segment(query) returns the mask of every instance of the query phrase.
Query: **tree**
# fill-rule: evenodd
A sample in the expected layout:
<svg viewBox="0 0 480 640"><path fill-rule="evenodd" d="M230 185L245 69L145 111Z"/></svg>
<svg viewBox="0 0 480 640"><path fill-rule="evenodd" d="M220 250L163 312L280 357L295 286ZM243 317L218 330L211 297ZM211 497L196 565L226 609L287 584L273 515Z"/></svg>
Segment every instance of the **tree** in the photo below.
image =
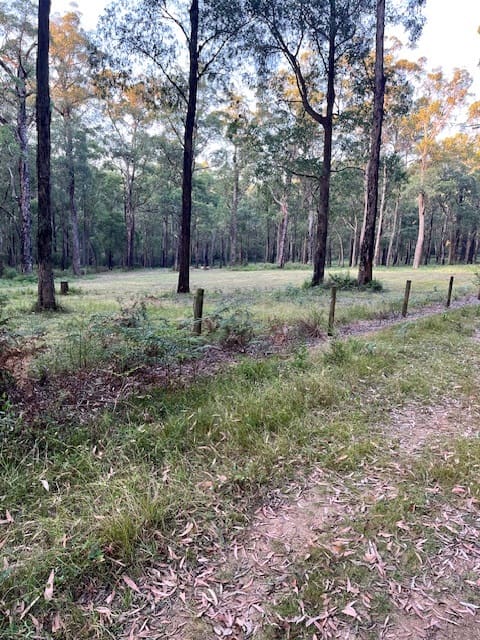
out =
<svg viewBox="0 0 480 640"><path fill-rule="evenodd" d="M34 6L30 1L21 3L16 1L7 5L4 1L0 5L0 36L2 41L0 47L0 70L6 76L2 92L7 104L13 106L15 113L15 122L13 128L18 146L18 167L19 191L17 199L20 213L21 256L22 270L26 273L31 273L33 269L31 197L28 132L29 121L27 100L33 93L32 80L34 73L33 56L36 48L35 27L30 21L30 17L34 11ZM9 122L10 118L2 114L0 121Z"/></svg>
<svg viewBox="0 0 480 640"><path fill-rule="evenodd" d="M154 113L149 96L149 88L146 79L127 84L116 74L106 72L97 78L97 88L103 100L104 110L108 118L105 126L104 147L113 163L120 171L122 177L125 227L126 236L124 265L130 269L134 267L135 257L136 216L140 201L139 185L147 163L153 155L148 133L153 123Z"/></svg>
<svg viewBox="0 0 480 640"><path fill-rule="evenodd" d="M52 96L54 109L62 119L64 127L64 143L66 167L68 178L68 188L72 250L72 267L74 275L79 276L81 272L79 229L75 187L75 173L73 136L74 118L79 108L91 95L90 82L88 78L88 41L85 34L80 27L80 17L78 13L70 12L51 23L51 66L54 77L52 84Z"/></svg>
<svg viewBox="0 0 480 640"><path fill-rule="evenodd" d="M385 0L376 0L376 39L374 85L373 115L371 133L370 154L367 166L367 180L365 218L364 222L362 243L360 249L360 257L358 277L358 285L366 285L373 279L373 262L375 242L375 225L377 216L379 172L381 140L384 111L385 77L384 68L384 41L385 19Z"/></svg>
<svg viewBox="0 0 480 640"><path fill-rule="evenodd" d="M37 165L38 187L38 227L37 238L38 260L38 286L37 309L41 311L46 310L55 310L56 306L52 259L52 233L50 187L50 124L51 118L49 80L49 30L50 0L39 0L38 11L38 42L36 72L37 84L36 114L37 130Z"/></svg>
<svg viewBox="0 0 480 640"><path fill-rule="evenodd" d="M354 2L347 0L318 0L308 3L300 3L293 0L248 0L247 5L260 26L254 33L258 50L266 61L270 55L283 56L295 77L299 97L306 114L323 128L323 145L321 171L319 178L319 192L314 263L312 287L323 282L327 251L327 238L330 203L330 187L332 168L333 135L335 115L336 86L342 62L347 56L361 57L367 54L369 37L365 24L370 8L369 0Z"/></svg>
<svg viewBox="0 0 480 640"><path fill-rule="evenodd" d="M423 75L421 84L419 88L419 95L412 113L404 118L404 131L406 136L417 155L419 179L418 200L418 230L413 263L413 268L418 268L422 260L425 232L426 199L427 195L425 180L427 169L437 145L440 134L449 126L455 113L464 105L472 79L466 70L455 69L451 79L446 78L442 70L437 69ZM425 60L420 60L419 71L423 72L423 64Z"/></svg>
<svg viewBox="0 0 480 640"><path fill-rule="evenodd" d="M110 8L104 21L105 29L114 38L127 56L149 61L165 78L183 110L183 141L182 202L179 247L179 274L177 290L180 294L189 292L189 274L191 245L192 194L198 90L202 80L212 79L216 65L234 36L243 25L243 18L236 10L222 0L207 0L200 4L198 0L190 0L175 2L164 0L149 1L139 0L133 5L128 0L119 0ZM187 61L182 68L182 60Z"/></svg>
<svg viewBox="0 0 480 640"><path fill-rule="evenodd" d="M241 261L239 246L238 220L239 206L242 198L241 173L247 163L249 152L248 146L249 140L249 126L252 116L244 96L237 92L230 91L227 96L228 102L225 108L216 114L223 133L222 143L226 137L232 147L231 160L231 198L229 205L230 215L229 225L230 257L229 262L231 266L238 265Z"/></svg>

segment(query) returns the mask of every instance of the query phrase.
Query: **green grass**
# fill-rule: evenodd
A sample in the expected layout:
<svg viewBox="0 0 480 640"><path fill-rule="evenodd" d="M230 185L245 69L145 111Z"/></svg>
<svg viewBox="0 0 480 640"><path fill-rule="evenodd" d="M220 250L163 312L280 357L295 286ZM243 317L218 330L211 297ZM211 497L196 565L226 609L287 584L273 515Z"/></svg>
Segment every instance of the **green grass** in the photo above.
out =
<svg viewBox="0 0 480 640"><path fill-rule="evenodd" d="M64 638L117 637L94 614L79 610L78 595L111 590L125 571L134 575L153 560L168 558L168 549L184 553L177 534L194 518L197 527L188 559L195 566L205 534L220 540L230 537L233 527L245 524L252 510L267 492L315 465L352 483L371 465L391 473L398 456L394 440L386 447L383 425L388 424L391 410L412 402L427 406L443 402L453 391L458 398L478 398L480 380L471 373L480 367L478 347L471 338L480 325L477 306L398 326L364 339L334 340L322 353L310 354L302 347L289 357L253 360L246 357L234 368L211 379L201 380L184 389L147 388L112 411L105 411L86 423L74 415L59 421L55 408L36 425L25 424L7 403L0 414L0 520L9 512L14 521L0 529L4 570L0 577L0 610L10 612L0 624L0 638L27 638L36 635L31 617L20 619L22 608L34 603L30 613L47 629L57 611L68 628ZM439 507L426 491L436 484L442 487L441 501L459 483L477 497L479 493L478 439L459 439L449 444L452 455L444 459L439 451L425 451L407 465L409 477L401 481L397 498L372 505L355 523L345 521L360 536L391 528L400 517L423 533L422 515ZM21 316L21 331L41 327L55 342L42 366L64 370L98 365L97 352L115 347L115 335L107 321L107 338L101 349L81 337L91 329L89 318L77 319L78 310L91 299L91 286L102 279L84 280L87 293L67 300L77 312L58 316ZM346 580L348 566L320 549L312 549L310 560L297 566L301 594L282 603L285 610L298 611L300 598L314 611L325 594L325 579ZM126 314L118 306L104 312L126 322L136 317L140 326L124 327L121 357L127 360L152 325L157 343L161 322L150 308L137 317L130 306ZM297 314L305 313L304 300L323 300L324 292L294 293L283 284L275 291L283 320L286 306L301 301ZM417 568L413 544L405 542L401 557L405 575ZM42 593L51 570L55 569L55 600L46 603ZM372 573L359 568L355 579L366 588L371 585ZM143 274L124 274L123 286L137 285ZM372 609L380 616L389 606L379 596ZM232 275L250 276L249 272L225 272L225 281ZM256 287L250 294L257 301L263 296ZM66 364L56 365L63 347ZM129 607L126 594L116 607ZM385 289L398 293L393 281ZM161 298L168 307L174 296ZM317 567L322 561L328 568L327 573ZM355 553L365 553L359 541ZM95 330L93 340L103 336ZM308 319L316 327L315 316Z"/></svg>
<svg viewBox="0 0 480 640"><path fill-rule="evenodd" d="M63 313L33 314L36 292L29 279L0 280L0 298L4 300L1 317L7 319L5 326L16 338L19 344L32 341L42 354L38 362L33 358L32 366L44 372L64 371L94 364L116 363L120 370L135 366L138 360L148 361L155 335L161 335L155 348L160 351L157 362L166 348L165 360L183 358L187 353L185 336L178 332L178 326L190 331L192 320L192 296L174 294L177 274L167 270L147 270L143 271L105 273L76 279L67 297L58 296ZM256 271L219 269L206 271L191 270L191 290L201 287L205 289L205 335L202 343L219 342L242 349L253 337L274 332L291 337L314 338L326 333L330 299L329 291L324 288L303 288L303 284L310 276L310 269L303 268L286 270L264 268ZM377 269L376 277L382 286L382 292L342 290L337 294L336 326L363 319L382 318L400 310L406 278L413 280L410 310L435 302L445 301L450 274L455 274L454 298L477 290L475 266L431 267L414 271L409 268ZM100 335L108 323L115 325L139 316L139 309L144 313L143 324L132 340L116 331L116 353L110 353ZM354 271L334 269L327 272L327 278L348 282L355 275ZM128 357L133 352L132 341L136 343L137 358ZM166 326L169 333L168 345L158 343L165 342ZM179 337L179 347L175 346L175 332ZM196 345L192 345L191 354L195 356Z"/></svg>

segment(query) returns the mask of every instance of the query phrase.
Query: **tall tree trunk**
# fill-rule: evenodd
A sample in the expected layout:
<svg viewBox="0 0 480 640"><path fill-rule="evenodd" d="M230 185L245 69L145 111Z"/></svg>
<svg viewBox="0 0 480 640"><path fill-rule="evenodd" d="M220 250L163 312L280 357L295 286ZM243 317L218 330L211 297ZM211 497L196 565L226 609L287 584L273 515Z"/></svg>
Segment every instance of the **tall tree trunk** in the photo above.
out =
<svg viewBox="0 0 480 640"><path fill-rule="evenodd" d="M344 249L343 240L341 234L337 232L337 234L339 241L339 266L343 267L345 266L345 262Z"/></svg>
<svg viewBox="0 0 480 640"><path fill-rule="evenodd" d="M446 241L447 233L447 215L444 215L444 220L442 226L441 232L440 245L439 260L436 261L444 266L445 262L446 247L447 239Z"/></svg>
<svg viewBox="0 0 480 640"><path fill-rule="evenodd" d="M288 203L291 187L292 178L291 174L287 174L283 192L280 199L274 198L275 202L280 206L280 218L277 235L277 265L280 269L284 267L286 259L286 243L289 220L289 212Z"/></svg>
<svg viewBox="0 0 480 640"><path fill-rule="evenodd" d="M74 276L80 276L81 272L80 263L80 248L78 222L78 215L75 194L75 173L73 151L73 137L71 115L67 110L64 115L65 136L66 148L65 150L68 179L68 186L70 217L70 223L72 247L72 267Z"/></svg>
<svg viewBox="0 0 480 640"><path fill-rule="evenodd" d="M418 218L419 224L418 229L418 233L415 251L413 263L413 268L418 269L421 263L423 248L425 232L425 195L423 191L421 191L418 196Z"/></svg>
<svg viewBox="0 0 480 640"><path fill-rule="evenodd" d="M387 163L384 161L383 174L382 189L381 193L379 210L379 214L375 244L374 258L373 262L374 266L379 266L380 256L381 239L383 231L383 223L385 215L386 203L387 179Z"/></svg>
<svg viewBox="0 0 480 640"><path fill-rule="evenodd" d="M479 252L480 244L480 235L476 229L475 234L475 236L473 245L474 245L473 249L472 258L472 263L476 264L477 262L477 257Z"/></svg>
<svg viewBox="0 0 480 640"><path fill-rule="evenodd" d="M188 101L184 134L182 195L182 209L179 251L179 273L177 293L186 293L190 292L189 279L191 230L192 196L192 190L194 155L194 132L195 128L198 82L198 69L199 65L198 50L199 4L199 0L192 0L189 12L190 18L189 65Z"/></svg>
<svg viewBox="0 0 480 640"><path fill-rule="evenodd" d="M126 241L126 248L125 265L127 269L133 269L135 262L135 206L133 200L133 183L134 179L130 174L129 169L127 169L125 178L126 182L125 187L124 205L125 209Z"/></svg>
<svg viewBox="0 0 480 640"><path fill-rule="evenodd" d="M285 192L280 203L281 216L278 229L277 240L277 265L279 268L283 268L285 264L286 252L286 241L289 217L288 202L288 194Z"/></svg>
<svg viewBox="0 0 480 640"><path fill-rule="evenodd" d="M26 102L27 98L26 81L26 75L21 64L18 73L18 79L17 96L18 100L17 123L17 137L20 151L18 168L19 170L19 183L20 189L19 200L19 204L21 223L21 239L22 271L25 273L32 273L33 269L32 244L32 226L31 203L30 176L30 170L28 152L28 132Z"/></svg>
<svg viewBox="0 0 480 640"><path fill-rule="evenodd" d="M385 76L384 71L384 36L385 14L385 0L377 0L376 7L376 42L374 99L373 116L369 162L367 166L367 199L363 241L360 250L360 260L358 278L359 285L369 284L373 277L373 263L375 236L375 225L377 216L378 200L378 183L381 139L384 109Z"/></svg>
<svg viewBox="0 0 480 640"><path fill-rule="evenodd" d="M240 172L238 162L238 155L237 144L234 145L233 166L233 188L230 223L230 265L234 266L239 263L238 248L238 217L239 195L239 190Z"/></svg>
<svg viewBox="0 0 480 640"><path fill-rule="evenodd" d="M314 251L315 235L315 211L311 206L309 210L308 221L308 226L307 249L307 258L304 262L309 264L313 262Z"/></svg>
<svg viewBox="0 0 480 640"><path fill-rule="evenodd" d="M330 191L332 156L333 122L333 116L335 101L335 74L336 56L335 35L331 29L329 36L329 45L327 75L326 110L325 116L320 119L324 132L322 172L320 178L319 201L317 209L317 222L315 248L313 260L313 273L311 285L316 287L323 282L327 252L327 241L330 201ZM331 19L331 26L336 21L332 14ZM331 9L335 7L333 2Z"/></svg>
<svg viewBox="0 0 480 640"><path fill-rule="evenodd" d="M164 216L163 221L163 240L162 244L161 263L161 268L166 268L168 265L168 252L169 254L168 247L169 240L168 227L168 220L166 216Z"/></svg>
<svg viewBox="0 0 480 640"><path fill-rule="evenodd" d="M387 254L386 261L386 266L393 266L393 250L397 232L397 226L398 216L400 201L400 196L398 195L395 202L394 212L391 233L389 241Z"/></svg>
<svg viewBox="0 0 480 640"><path fill-rule="evenodd" d="M475 254L474 256L475 246L476 237L477 231L475 227L474 229L470 230L468 234L466 250L465 251L465 259L467 264L473 264L474 262Z"/></svg>
<svg viewBox="0 0 480 640"><path fill-rule="evenodd" d="M430 223L428 226L428 233L426 245L426 249L424 253L423 261L424 265L429 265L430 261L432 249L433 226L434 218L432 210L430 217Z"/></svg>
<svg viewBox="0 0 480 640"><path fill-rule="evenodd" d="M456 216L451 210L448 206L448 212L450 231L449 236L448 265L452 265L456 263L456 252L458 237L457 239Z"/></svg>
<svg viewBox="0 0 480 640"><path fill-rule="evenodd" d="M351 252L350 261L350 267L355 267L357 264L357 258L358 236L358 220L357 215L354 215L354 224L352 232Z"/></svg>
<svg viewBox="0 0 480 640"><path fill-rule="evenodd" d="M37 128L38 220L37 244L38 250L38 289L37 306L38 310L55 310L56 306L52 259L51 189L50 184L50 121L51 117L49 83L49 28L50 0L39 0L38 11L38 41L36 70L37 84L36 114Z"/></svg>

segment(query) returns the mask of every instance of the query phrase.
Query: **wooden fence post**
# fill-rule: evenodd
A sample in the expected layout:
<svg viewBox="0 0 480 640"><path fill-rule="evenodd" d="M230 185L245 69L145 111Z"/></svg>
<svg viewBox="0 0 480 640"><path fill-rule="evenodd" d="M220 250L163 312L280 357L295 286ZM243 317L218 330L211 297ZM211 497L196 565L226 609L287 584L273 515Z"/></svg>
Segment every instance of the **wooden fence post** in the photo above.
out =
<svg viewBox="0 0 480 640"><path fill-rule="evenodd" d="M410 294L412 281L407 279L405 288L404 299L402 309L402 317L406 317L407 313Z"/></svg>
<svg viewBox="0 0 480 640"><path fill-rule="evenodd" d="M328 336L333 336L335 314L337 287L332 285L331 292L330 310L329 312L328 327L327 332Z"/></svg>
<svg viewBox="0 0 480 640"><path fill-rule="evenodd" d="M60 289L61 295L67 295L69 290L69 285L68 281L61 281L60 284Z"/></svg>
<svg viewBox="0 0 480 640"><path fill-rule="evenodd" d="M450 307L452 294L454 278L454 276L451 276L450 278L448 292L446 306L448 308Z"/></svg>
<svg viewBox="0 0 480 640"><path fill-rule="evenodd" d="M194 299L193 312L194 310L194 316L193 333L197 335L201 335L202 329L203 306L204 294L204 289L200 288L196 291Z"/></svg>

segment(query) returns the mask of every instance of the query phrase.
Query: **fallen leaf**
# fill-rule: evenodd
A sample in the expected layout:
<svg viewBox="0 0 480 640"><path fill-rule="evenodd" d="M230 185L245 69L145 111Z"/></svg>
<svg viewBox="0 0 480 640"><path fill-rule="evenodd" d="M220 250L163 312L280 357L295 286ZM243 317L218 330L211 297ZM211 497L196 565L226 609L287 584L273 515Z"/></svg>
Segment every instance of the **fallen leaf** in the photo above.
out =
<svg viewBox="0 0 480 640"><path fill-rule="evenodd" d="M342 611L342 613L348 616L355 618L359 617L356 611L353 606L354 605L356 601L352 601L354 602L348 604Z"/></svg>
<svg viewBox="0 0 480 640"><path fill-rule="evenodd" d="M48 493L49 489L49 482L47 481L48 480L42 479L40 481L42 485Z"/></svg>
<svg viewBox="0 0 480 640"><path fill-rule="evenodd" d="M44 592L44 599L47 601L51 601L53 597L54 583L55 570L53 568L49 576Z"/></svg>
<svg viewBox="0 0 480 640"><path fill-rule="evenodd" d="M188 535L193 528L194 528L194 526L193 522L189 522L186 527L184 531L181 533L179 535L180 538L183 538Z"/></svg>
<svg viewBox="0 0 480 640"><path fill-rule="evenodd" d="M99 613L101 616L105 616L109 622L112 620L112 612L110 608L104 606L100 606L95 608L95 611Z"/></svg>
<svg viewBox="0 0 480 640"><path fill-rule="evenodd" d="M139 588L136 584L130 577L123 573L122 578L126 585L134 591L138 593L140 593L140 589Z"/></svg>
<svg viewBox="0 0 480 640"><path fill-rule="evenodd" d="M452 493L459 495L463 495L468 492L467 491L463 486L458 485L454 487L451 489Z"/></svg>
<svg viewBox="0 0 480 640"><path fill-rule="evenodd" d="M64 628L65 628L65 626L62 619L61 618L59 613L57 612L54 617L52 623L52 633L55 633L59 631Z"/></svg>
<svg viewBox="0 0 480 640"><path fill-rule="evenodd" d="M0 524L9 524L14 522L14 520L9 511L7 509L6 511L6 516L5 520L0 521Z"/></svg>

